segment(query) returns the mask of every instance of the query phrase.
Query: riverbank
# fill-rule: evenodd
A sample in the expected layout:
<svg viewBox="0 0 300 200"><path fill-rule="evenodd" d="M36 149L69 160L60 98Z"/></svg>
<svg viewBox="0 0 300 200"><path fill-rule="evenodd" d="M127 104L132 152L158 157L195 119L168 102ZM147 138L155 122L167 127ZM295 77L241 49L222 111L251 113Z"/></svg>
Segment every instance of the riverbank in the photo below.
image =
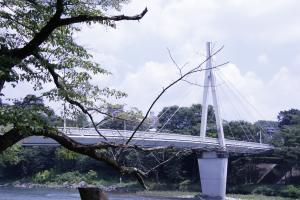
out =
<svg viewBox="0 0 300 200"><path fill-rule="evenodd" d="M0 187L10 187L15 188L34 189L44 188L55 189L76 189L80 187L97 187L107 192L121 192L119 193L128 192L126 193L132 192L136 192L143 189L139 186L134 182L124 183L119 183L110 185L94 184L89 184L84 181L83 181L76 183L69 182L67 181L61 184L53 182L46 183L42 184L29 182L15 181L11 182L5 183L0 183Z"/></svg>
<svg viewBox="0 0 300 200"><path fill-rule="evenodd" d="M53 189L59 191L72 190L77 194L77 187L97 187L102 189L109 194L120 195L124 194L128 195L137 196L155 197L158 199L164 199L168 198L177 199L187 199L192 200L200 198L193 198L198 194L199 188L199 184L188 181L185 181L179 184L168 183L146 182L150 189L144 190L136 181L130 180L123 181L120 179L100 179L91 172L85 175L72 172L62 174L50 175L46 173L40 173L32 178L31 177L18 180L11 180L0 183L0 188L11 188L20 189L21 191L34 190L44 190ZM300 199L300 188L292 185L239 185L241 186L229 187L227 192L233 194L228 194L228 200L285 200Z"/></svg>
<svg viewBox="0 0 300 200"><path fill-rule="evenodd" d="M0 187L0 200L53 200L58 200L56 199L65 200L78 200L80 199L78 191L76 189L56 188L26 188L4 187ZM110 200L141 200L139 199L148 200L199 200L199 198L194 198L197 193L191 192L169 191L141 191L133 193L123 193L109 192L108 194ZM292 200L288 198L278 197L270 197L259 195L231 195L229 194L225 200Z"/></svg>
<svg viewBox="0 0 300 200"><path fill-rule="evenodd" d="M136 184L134 182L126 183L120 183L108 186L102 185L98 185L88 184L83 181L78 183L70 183L66 182L63 184L50 183L46 184L27 183L18 181L13 181L15 182L0 184L0 188L16 188L13 190L18 190L22 191L31 190L43 191L44 190L49 191L47 190L64 191L73 191L76 195L78 187L98 187L102 189L108 193L112 195L117 195L136 196L153 198L159 199L163 199L167 198L168 199L195 200L200 199L194 197L200 194L198 192L167 190L162 191L152 190L148 190L138 189ZM268 196L253 194L249 195L233 194L228 194L226 199L229 200L296 200L289 198L272 196Z"/></svg>

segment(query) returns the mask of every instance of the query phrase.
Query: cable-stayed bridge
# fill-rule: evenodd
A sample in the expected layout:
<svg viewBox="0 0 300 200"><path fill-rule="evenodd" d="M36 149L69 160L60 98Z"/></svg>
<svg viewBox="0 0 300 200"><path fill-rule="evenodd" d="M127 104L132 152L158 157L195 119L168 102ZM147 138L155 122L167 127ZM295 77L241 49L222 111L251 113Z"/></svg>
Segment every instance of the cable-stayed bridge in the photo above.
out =
<svg viewBox="0 0 300 200"><path fill-rule="evenodd" d="M212 62L211 43L207 43L206 68L204 81L201 119L200 136L196 136L170 133L145 131L137 131L130 141L130 145L134 145L142 147L170 147L192 149L197 151L202 193L207 196L219 199L225 199L226 189L227 169L229 153L238 153L257 154L269 151L275 148L271 145L262 143L260 132L260 142L251 142L248 137L254 138L253 135L248 136L246 128L241 123L241 130L245 135L249 141L242 141L225 139L223 127L223 121L220 110L220 103L218 99L216 78L214 68ZM61 130L64 134L76 141L85 144L92 144L104 142L119 144L125 144L134 132L126 130L120 130L100 129L98 130L107 140L100 136L96 130L91 128L73 128L64 126ZM216 124L217 138L206 137L208 116L208 96L211 91ZM59 145L54 140L40 136L33 136L23 140L23 146L46 145Z"/></svg>
<svg viewBox="0 0 300 200"><path fill-rule="evenodd" d="M202 150L211 151L216 150L220 150L219 142L217 138L212 138L208 137L202 138L198 136L185 135L181 134L163 133L141 131L137 131L131 143L138 146L147 148L148 147L173 147L181 149L183 148L187 149ZM107 129L97 129L101 134L107 138L107 141L96 132L94 128L77 128L60 128L61 131L65 131L65 134L74 140L81 143L86 144L93 144L103 142L107 142L117 144L124 144L128 140L132 133L132 131L117 130ZM229 152L240 153L255 154L265 152L273 149L272 145L259 143L225 139L226 149ZM22 145L25 146L59 145L57 142L49 138L46 138L42 136L33 136L28 138L24 139Z"/></svg>

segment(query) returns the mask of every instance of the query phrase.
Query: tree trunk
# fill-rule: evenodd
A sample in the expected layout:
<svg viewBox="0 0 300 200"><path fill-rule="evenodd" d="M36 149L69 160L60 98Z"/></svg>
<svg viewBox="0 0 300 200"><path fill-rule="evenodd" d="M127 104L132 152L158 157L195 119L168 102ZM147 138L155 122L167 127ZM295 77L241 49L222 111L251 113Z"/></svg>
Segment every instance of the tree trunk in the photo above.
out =
<svg viewBox="0 0 300 200"><path fill-rule="evenodd" d="M25 136L24 136L17 131L18 130L13 129L9 131L3 135L0 135L0 153L1 153L21 140L25 138Z"/></svg>
<svg viewBox="0 0 300 200"><path fill-rule="evenodd" d="M78 188L80 194L81 200L108 200L108 197L102 189L98 188L94 188L90 187L91 188Z"/></svg>
<svg viewBox="0 0 300 200"><path fill-rule="evenodd" d="M2 95L1 94L3 93L1 93L3 88L4 88L5 80L2 80L1 78L0 83L0 98Z"/></svg>

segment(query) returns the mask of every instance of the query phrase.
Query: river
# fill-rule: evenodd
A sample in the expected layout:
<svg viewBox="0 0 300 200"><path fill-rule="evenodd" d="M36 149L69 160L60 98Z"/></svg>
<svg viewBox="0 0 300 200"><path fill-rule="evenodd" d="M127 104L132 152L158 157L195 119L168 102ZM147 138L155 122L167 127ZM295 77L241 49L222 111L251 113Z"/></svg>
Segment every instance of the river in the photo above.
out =
<svg viewBox="0 0 300 200"><path fill-rule="evenodd" d="M31 189L15 188L9 187L0 187L0 200L59 200L80 200L80 198L79 194L77 190L61 189L47 189L45 188ZM182 198L173 198L153 197L149 197L141 196L130 194L109 194L109 200L178 200L182 200Z"/></svg>

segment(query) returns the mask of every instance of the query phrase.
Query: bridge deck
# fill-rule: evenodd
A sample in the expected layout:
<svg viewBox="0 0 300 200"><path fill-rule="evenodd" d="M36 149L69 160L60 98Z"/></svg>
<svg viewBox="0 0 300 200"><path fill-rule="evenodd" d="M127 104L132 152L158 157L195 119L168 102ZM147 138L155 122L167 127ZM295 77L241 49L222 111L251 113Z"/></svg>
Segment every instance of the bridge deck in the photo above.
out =
<svg viewBox="0 0 300 200"><path fill-rule="evenodd" d="M167 147L172 146L178 148L196 149L213 150L219 149L219 144L218 139L206 137L205 139L202 139L198 136L164 133L150 132L146 132L140 131L136 133L136 134L131 143L142 147ZM268 151L273 149L272 145L250 142L240 141L234 140L230 140L226 139L226 145L227 151L231 152L242 153L260 153ZM97 143L106 141L101 137L100 137L94 129L90 128L78 129L80 128L66 128L66 135L78 142L85 144L90 144ZM133 131L112 130L108 129L101 129L99 130L108 140L108 142L112 142L117 144L121 144L127 141ZM39 136L33 136L23 140L22 146L47 145L58 145L58 143L52 139Z"/></svg>

